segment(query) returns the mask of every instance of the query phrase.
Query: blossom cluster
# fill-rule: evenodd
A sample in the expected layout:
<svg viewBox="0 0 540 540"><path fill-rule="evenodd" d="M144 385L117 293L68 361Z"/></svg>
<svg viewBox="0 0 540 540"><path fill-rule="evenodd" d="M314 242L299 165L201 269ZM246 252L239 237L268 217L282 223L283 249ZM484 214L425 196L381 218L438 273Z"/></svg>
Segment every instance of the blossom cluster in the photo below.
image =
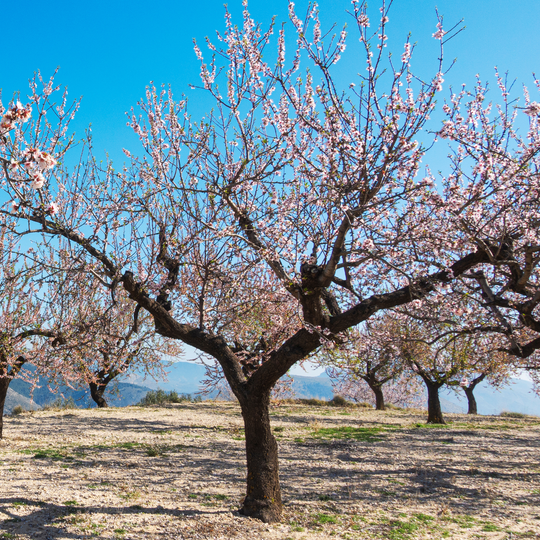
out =
<svg viewBox="0 0 540 540"><path fill-rule="evenodd" d="M25 108L18 100L3 116L0 122L0 132L6 132L12 130L17 122L25 123L30 119L31 115L31 108L28 104Z"/></svg>

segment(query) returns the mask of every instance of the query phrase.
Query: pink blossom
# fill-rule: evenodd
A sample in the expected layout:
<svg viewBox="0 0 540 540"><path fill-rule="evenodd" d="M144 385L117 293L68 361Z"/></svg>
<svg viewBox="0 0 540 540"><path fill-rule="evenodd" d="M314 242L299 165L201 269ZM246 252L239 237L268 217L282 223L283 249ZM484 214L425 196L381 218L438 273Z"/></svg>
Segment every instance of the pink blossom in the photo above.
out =
<svg viewBox="0 0 540 540"><path fill-rule="evenodd" d="M45 179L43 175L40 171L34 171L30 174L33 179L32 184L31 182L30 187L33 189L41 189L45 183Z"/></svg>
<svg viewBox="0 0 540 540"><path fill-rule="evenodd" d="M55 203L53 202L49 204L50 205L46 208L46 212L52 215L54 215L58 213L59 209L58 205Z"/></svg>
<svg viewBox="0 0 540 540"><path fill-rule="evenodd" d="M540 115L540 103L536 102L531 102L525 109L524 111L526 115L531 116L536 116Z"/></svg>
<svg viewBox="0 0 540 540"><path fill-rule="evenodd" d="M442 28L442 24L443 23L439 22L437 24L437 31L431 36L436 39L442 40L444 36L446 33Z"/></svg>
<svg viewBox="0 0 540 540"><path fill-rule="evenodd" d="M406 63L409 61L411 54L411 48L412 48L410 43L406 43L405 46L405 50L401 57L402 63Z"/></svg>
<svg viewBox="0 0 540 540"><path fill-rule="evenodd" d="M366 28L370 26L370 24L368 16L366 14L362 14L358 16L358 24L363 27Z"/></svg>
<svg viewBox="0 0 540 540"><path fill-rule="evenodd" d="M19 210L20 206L16 201L13 200L9 203L13 212L17 212Z"/></svg>

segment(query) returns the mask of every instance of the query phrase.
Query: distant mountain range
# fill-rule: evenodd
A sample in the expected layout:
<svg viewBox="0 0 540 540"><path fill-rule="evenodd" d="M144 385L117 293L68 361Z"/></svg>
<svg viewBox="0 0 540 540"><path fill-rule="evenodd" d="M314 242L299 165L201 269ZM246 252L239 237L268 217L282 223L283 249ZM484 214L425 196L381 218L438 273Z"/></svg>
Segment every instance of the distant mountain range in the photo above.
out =
<svg viewBox="0 0 540 540"><path fill-rule="evenodd" d="M166 369L167 379L155 380L140 373L130 373L112 387L106 394L107 402L113 406L126 406L138 403L148 391L160 388L166 391L173 390L180 394L197 394L201 389L201 382L205 377L205 367L191 362L177 362ZM483 383L476 388L475 393L480 414L499 414L503 411L516 412L540 416L540 397L534 393L531 382L519 379L511 379L509 385L499 390ZM43 380L31 397L31 385L21 380L13 380L6 401L5 413L9 414L17 404L28 410L52 403L59 398L58 394L53 394ZM334 395L331 379L325 373L316 377L293 375L292 390L296 398L315 398L329 401ZM465 395L461 391L441 390L441 404L444 412L463 413L467 411L467 403ZM89 396L89 391L84 389L74 390L64 386L61 391L65 399L73 399L76 404L83 407L96 406Z"/></svg>

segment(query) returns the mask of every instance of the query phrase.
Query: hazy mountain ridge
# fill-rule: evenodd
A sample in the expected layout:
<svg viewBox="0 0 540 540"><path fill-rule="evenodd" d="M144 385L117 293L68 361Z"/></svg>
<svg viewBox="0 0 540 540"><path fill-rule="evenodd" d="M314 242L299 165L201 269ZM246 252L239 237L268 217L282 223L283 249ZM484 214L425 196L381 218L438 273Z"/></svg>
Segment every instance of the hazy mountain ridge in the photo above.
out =
<svg viewBox="0 0 540 540"><path fill-rule="evenodd" d="M121 407L136 404L151 390L162 389L166 391L175 391L180 394L198 394L201 390L201 383L205 376L204 366L190 362L178 362L165 369L167 373L167 380L155 380L141 373L133 372L128 374L118 382L111 384L111 388L105 393L109 405ZM499 414L503 411L517 412L540 416L540 398L533 391L533 386L531 382L519 379L511 379L510 384L498 390L486 384L481 384L475 391L479 414ZM21 380L15 379L10 386L5 412L9 414L15 405L21 405L24 409L38 408L51 403L58 399L61 395L52 393L44 382L31 393L31 385ZM309 376L293 375L291 387L296 398L314 398L328 400L333 397L332 380L325 374L318 376ZM467 411L467 401L463 392L443 389L440 393L443 412L462 413ZM59 389L65 399L72 398L76 404L82 407L95 406L87 389L74 390L64 386ZM33 402L29 401L32 394Z"/></svg>

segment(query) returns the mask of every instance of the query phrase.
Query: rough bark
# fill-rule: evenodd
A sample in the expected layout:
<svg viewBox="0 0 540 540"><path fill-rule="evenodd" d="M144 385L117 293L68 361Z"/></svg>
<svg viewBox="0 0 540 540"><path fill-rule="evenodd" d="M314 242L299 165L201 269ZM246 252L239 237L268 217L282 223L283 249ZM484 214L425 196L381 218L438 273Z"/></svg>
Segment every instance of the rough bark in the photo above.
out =
<svg viewBox="0 0 540 540"><path fill-rule="evenodd" d="M103 396L106 388L106 385L99 384L94 382L90 382L89 384L91 396L97 405L98 408L107 408L108 404Z"/></svg>
<svg viewBox="0 0 540 540"><path fill-rule="evenodd" d="M374 392L376 401L376 410L385 410L385 404L383 391L381 386L374 385L370 385L371 390Z"/></svg>
<svg viewBox="0 0 540 540"><path fill-rule="evenodd" d="M0 440L3 436L3 419L5 402L9 386L11 379L6 377L4 378L0 378Z"/></svg>
<svg viewBox="0 0 540 540"><path fill-rule="evenodd" d="M247 516L259 519L266 523L279 522L282 514L282 503L279 479L278 456L278 448L277 443L271 431L269 414L270 390L260 395L252 395L241 401L242 414L244 419L246 444L247 468L247 492L239 513Z"/></svg>
<svg viewBox="0 0 540 540"><path fill-rule="evenodd" d="M468 403L468 413L466 414L476 415L478 414L477 405L477 403L472 389L465 387L464 386L464 391L467 397Z"/></svg>
<svg viewBox="0 0 540 540"><path fill-rule="evenodd" d="M477 385L485 379L486 374L482 374L476 378L467 386L463 387L465 393L468 401L468 414L474 415L478 415L477 403L474 394L474 390Z"/></svg>
<svg viewBox="0 0 540 540"><path fill-rule="evenodd" d="M439 395L439 390L443 383L435 383L424 379L428 392L428 416L427 423L440 424L445 424L442 412Z"/></svg>

